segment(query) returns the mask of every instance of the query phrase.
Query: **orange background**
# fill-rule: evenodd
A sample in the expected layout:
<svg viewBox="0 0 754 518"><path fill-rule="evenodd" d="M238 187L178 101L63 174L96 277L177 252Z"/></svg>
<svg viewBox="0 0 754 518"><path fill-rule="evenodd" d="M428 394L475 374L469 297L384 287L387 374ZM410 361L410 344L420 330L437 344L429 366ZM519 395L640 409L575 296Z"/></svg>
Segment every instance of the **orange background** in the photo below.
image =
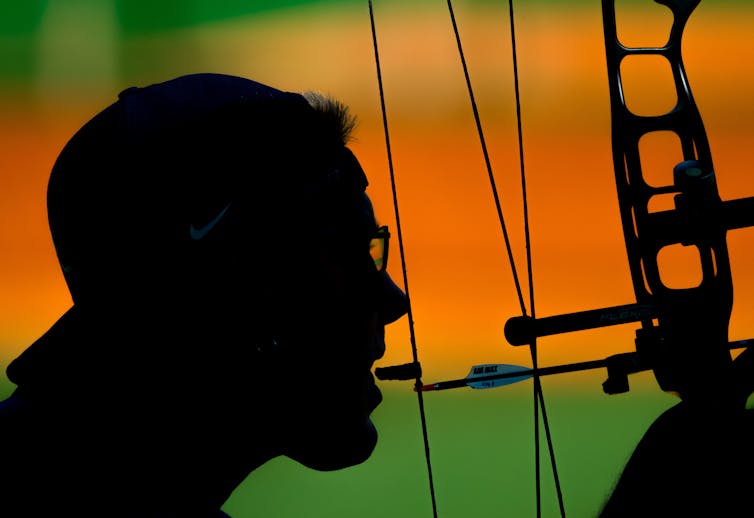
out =
<svg viewBox="0 0 754 518"><path fill-rule="evenodd" d="M81 28L99 26L96 36L115 43L122 61L150 58L142 68L126 66L114 74L102 56L77 57L77 52L107 51L108 45L77 45L54 35L72 34L71 18L45 18L46 37L39 37L38 78L29 90L5 86L0 104L0 365L4 365L49 327L70 303L46 227L45 190L48 173L59 150L78 127L111 101L118 90L191 72L212 71L242 75L287 90L317 89L335 95L350 105L360 120L353 148L371 179L370 192L382 221L395 228L367 12L363 6L337 10L303 8L125 38L105 34L97 12L76 21ZM376 14L400 210L418 345L426 380L465 375L472 363L528 363L528 352L507 346L501 331L507 318L520 313L448 18L444 7L424 2L378 2ZM633 300L620 227L610 155L609 112L599 5L535 4L519 5L517 25L525 152L538 316L628 303ZM736 56L754 56L751 28L754 12L707 4L696 11L685 35L686 69L708 130L724 199L754 196L749 154L754 136L753 64ZM520 274L525 275L515 112L506 6L483 2L457 6L457 15ZM540 353L542 364L599 358L632 348L633 330L627 327L542 339ZM730 338L754 337L754 234L749 228L729 234L736 295ZM661 33L669 18L656 5L646 11L621 11L622 35L628 42ZM641 106L663 107L662 83L654 88L648 71L640 68L627 91ZM385 365L410 360L406 320L391 326ZM398 242L392 244L390 271L401 285ZM573 376L575 383L593 378Z"/></svg>

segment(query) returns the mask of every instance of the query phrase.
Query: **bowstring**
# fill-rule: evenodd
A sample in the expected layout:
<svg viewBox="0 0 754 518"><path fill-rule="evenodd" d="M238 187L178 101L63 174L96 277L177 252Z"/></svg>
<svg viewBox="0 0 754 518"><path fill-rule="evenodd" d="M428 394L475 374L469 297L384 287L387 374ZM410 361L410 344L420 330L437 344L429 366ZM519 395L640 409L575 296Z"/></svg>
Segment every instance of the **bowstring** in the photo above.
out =
<svg viewBox="0 0 754 518"><path fill-rule="evenodd" d="M463 70L473 114L481 146L499 221L522 315L527 315L521 283L518 275L506 224L494 175L475 97L451 0L446 0ZM538 368L536 338L530 345L533 373L534 432L536 507L537 518L541 517L541 487L539 415L541 409L543 423L561 516L566 517L552 440ZM509 0L509 11L517 126L519 161L522 191L524 228L527 271L531 317L535 319L534 289L530 231L522 127L522 122L513 0Z"/></svg>
<svg viewBox="0 0 754 518"><path fill-rule="evenodd" d="M522 190L525 243L531 314L532 319L536 319L531 243L531 235L529 221L528 201L526 181L523 136L517 52L517 41L515 27L514 0L508 0L509 16L516 114L520 171ZM559 508L561 516L565 518L565 510L554 450L540 377L538 373L538 362L536 337L534 337L530 345L530 349L534 373L533 377L535 433L536 448L535 461L537 465L537 516L541 516L540 492L539 443L538 422L539 424L537 407L542 410L542 422L544 427Z"/></svg>
<svg viewBox="0 0 754 518"><path fill-rule="evenodd" d="M394 170L390 140L381 68L378 47L374 14L372 0L368 0L369 11L380 103L385 139L389 173L390 177L398 241L402 267L403 284L408 304L407 314L413 362L418 365L418 350L416 342L411 302L409 291L407 272L402 234ZM420 371L415 381L415 385L418 401L428 478L433 514L434 518L438 517L437 507L432 468L426 416L424 405L421 376Z"/></svg>

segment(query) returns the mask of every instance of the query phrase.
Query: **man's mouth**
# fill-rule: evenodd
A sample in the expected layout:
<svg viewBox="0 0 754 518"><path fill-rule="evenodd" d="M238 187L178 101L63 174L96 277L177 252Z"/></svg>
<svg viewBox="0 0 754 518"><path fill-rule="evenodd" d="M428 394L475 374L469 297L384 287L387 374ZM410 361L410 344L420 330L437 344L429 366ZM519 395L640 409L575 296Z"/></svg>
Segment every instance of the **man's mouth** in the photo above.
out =
<svg viewBox="0 0 754 518"><path fill-rule="evenodd" d="M375 383L374 376L369 372L369 381L367 384L364 395L365 408L370 415L382 401L383 398L382 393Z"/></svg>

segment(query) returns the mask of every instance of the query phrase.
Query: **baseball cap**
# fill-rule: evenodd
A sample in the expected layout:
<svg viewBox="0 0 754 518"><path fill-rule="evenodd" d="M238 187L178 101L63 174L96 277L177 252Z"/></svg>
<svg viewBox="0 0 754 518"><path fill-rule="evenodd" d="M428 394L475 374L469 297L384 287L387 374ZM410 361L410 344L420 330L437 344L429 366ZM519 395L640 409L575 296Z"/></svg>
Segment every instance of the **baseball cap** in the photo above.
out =
<svg viewBox="0 0 754 518"><path fill-rule="evenodd" d="M51 370L55 365L54 357L72 352L51 352L63 336L72 337L81 332L81 306L94 307L127 292L134 293L150 283L180 282L182 272L204 257L215 255L252 237L249 222L278 221L287 228L303 224L304 213L315 206L324 211L343 189L363 193L367 183L363 170L343 141L343 137L301 94L282 91L250 79L222 74L203 73L183 76L144 87L131 87L120 93L116 101L89 120L66 144L52 168L47 191L48 217L54 246L74 305L51 329L8 366L7 375L17 385L37 356L46 356ZM265 225L257 225L252 232L261 232Z"/></svg>
<svg viewBox="0 0 754 518"><path fill-rule="evenodd" d="M228 219L240 204L233 201L237 196L258 196L244 205L270 205L270 196L283 191L290 196L302 183L312 184L317 174L328 175L328 164L345 160L350 167L341 169L355 170L362 191L367 181L358 163L337 138L325 131L314 110L301 94L284 92L245 78L216 74L194 74L141 88L130 88L121 93L118 100L85 124L66 145L53 167L48 186L48 216L55 248L74 301L108 288L113 279L128 279L128 271L145 269L155 260L175 261L175 253L184 254L187 246L202 241L215 218Z"/></svg>

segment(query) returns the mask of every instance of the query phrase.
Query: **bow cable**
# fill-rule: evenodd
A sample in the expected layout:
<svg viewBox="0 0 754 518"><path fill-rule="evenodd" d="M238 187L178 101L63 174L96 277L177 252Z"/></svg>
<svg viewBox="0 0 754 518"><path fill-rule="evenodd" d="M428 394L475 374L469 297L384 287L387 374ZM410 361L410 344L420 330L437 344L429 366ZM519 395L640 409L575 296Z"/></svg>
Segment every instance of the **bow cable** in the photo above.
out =
<svg viewBox="0 0 754 518"><path fill-rule="evenodd" d="M530 302L531 317L536 319L532 258L525 167L523 138L517 52L517 43L515 27L514 5L513 0L509 0L509 15L515 100L520 171L522 190L525 242ZM533 380L535 398L534 410L536 451L535 456L537 475L537 517L541 515L540 497L539 458L538 407L542 412L542 419L545 430L552 470L561 516L565 518L565 510L554 451L538 367L536 336L531 340L530 349L534 371Z"/></svg>
<svg viewBox="0 0 754 518"><path fill-rule="evenodd" d="M407 314L413 360L413 365L418 366L418 351L416 343L412 310L408 283L407 272L401 226L395 178L389 134L387 117L376 31L372 0L368 0L370 20L379 93L389 172L390 177L399 248L399 254L401 258L402 268L403 284L408 304ZM415 387L417 393L427 469L433 514L434 518L438 516L431 460L427 424L422 392L421 369L416 368Z"/></svg>
<svg viewBox="0 0 754 518"><path fill-rule="evenodd" d="M517 293L522 314L525 318L527 313L519 277L517 272L507 229L486 143L479 113L472 86L458 27L451 0L447 0L448 8L468 91L469 97L496 208ZM542 417L561 516L566 517L553 446L537 362L536 338L531 340L530 347L532 362L534 405L535 478L537 517L541 517L539 413L541 407ZM535 317L532 258L529 223L522 126L521 109L516 46L513 0L509 0L509 11L516 112L520 172L522 189L525 243L531 317Z"/></svg>

